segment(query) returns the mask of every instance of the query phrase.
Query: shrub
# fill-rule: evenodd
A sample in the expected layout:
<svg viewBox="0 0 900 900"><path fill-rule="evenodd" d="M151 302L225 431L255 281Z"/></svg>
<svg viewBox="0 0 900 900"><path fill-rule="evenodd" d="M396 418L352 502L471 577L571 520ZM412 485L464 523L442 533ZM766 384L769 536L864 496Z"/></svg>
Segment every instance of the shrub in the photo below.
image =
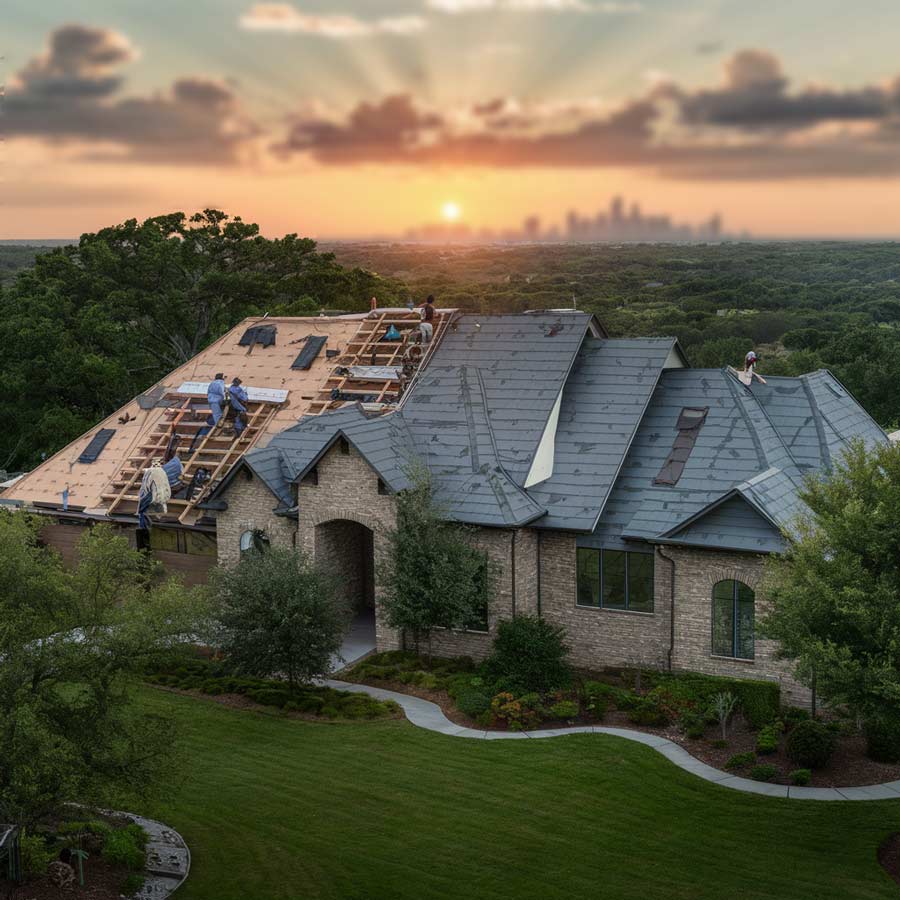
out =
<svg viewBox="0 0 900 900"><path fill-rule="evenodd" d="M602 694L598 695L588 696L586 706L591 715L598 720L602 720L605 716L608 710L608 698Z"/></svg>
<svg viewBox="0 0 900 900"><path fill-rule="evenodd" d="M789 734L787 740L787 753L790 759L804 767L812 769L825 766L836 748L837 737L818 721L809 720L799 723Z"/></svg>
<svg viewBox="0 0 900 900"><path fill-rule="evenodd" d="M722 749L726 748L728 743L727 740L721 739L715 739L710 742L713 747L718 749Z"/></svg>
<svg viewBox="0 0 900 900"><path fill-rule="evenodd" d="M482 714L491 708L491 699L482 691L475 688L469 688L458 695L456 699L457 708L465 715L476 720Z"/></svg>
<svg viewBox="0 0 900 900"><path fill-rule="evenodd" d="M753 767L749 772L750 778L756 781L769 782L778 775L779 769L775 765L769 764L761 764Z"/></svg>
<svg viewBox="0 0 900 900"><path fill-rule="evenodd" d="M613 695L615 704L618 709L624 711L634 710L640 706L643 698L638 694L632 691L623 689L617 689Z"/></svg>
<svg viewBox="0 0 900 900"><path fill-rule="evenodd" d="M316 715L320 713L325 703L324 698L316 694L304 693L297 696L292 702L299 712Z"/></svg>
<svg viewBox="0 0 900 900"><path fill-rule="evenodd" d="M132 897L140 891L144 887L145 878L143 874L135 872L131 872L124 880L120 887L120 894L125 897Z"/></svg>
<svg viewBox="0 0 900 900"><path fill-rule="evenodd" d="M720 725L722 738L724 741L727 737L727 726L737 702L737 697L733 694L729 692L722 692L714 696L711 703L709 711Z"/></svg>
<svg viewBox="0 0 900 900"><path fill-rule="evenodd" d="M900 718L887 716L868 720L865 724L865 732L867 744L867 755L872 759L879 762L892 763L900 762Z"/></svg>
<svg viewBox="0 0 900 900"><path fill-rule="evenodd" d="M691 739L699 739L704 737L706 729L706 720L703 715L693 710L686 710L680 716L678 720L679 728L685 736Z"/></svg>
<svg viewBox="0 0 900 900"><path fill-rule="evenodd" d="M757 735L756 748L757 752L763 754L770 754L775 752L778 748L778 733L773 724L762 729Z"/></svg>
<svg viewBox="0 0 900 900"><path fill-rule="evenodd" d="M248 696L255 702L262 705L283 708L286 703L291 699L291 695L287 690L276 688L258 688L248 692Z"/></svg>
<svg viewBox="0 0 900 900"><path fill-rule="evenodd" d="M757 729L769 724L778 718L780 705L780 688L778 683L752 680L734 679L731 685L732 692L736 695L745 719L751 728Z"/></svg>
<svg viewBox="0 0 900 900"><path fill-rule="evenodd" d="M809 785L812 775L810 770L806 768L800 768L788 773L792 784L799 786Z"/></svg>
<svg viewBox="0 0 900 900"><path fill-rule="evenodd" d="M107 836L102 849L102 856L108 862L114 865L122 865L133 871L139 871L143 869L145 864L145 855L143 846L137 834L129 827L111 831Z"/></svg>
<svg viewBox="0 0 900 900"><path fill-rule="evenodd" d="M725 769L734 769L743 768L753 764L756 760L755 752L748 751L743 753L737 754L731 757L725 764Z"/></svg>
<svg viewBox="0 0 900 900"><path fill-rule="evenodd" d="M569 700L562 700L551 706L549 712L551 718L556 719L568 720L576 718L579 713L579 707L576 702Z"/></svg>
<svg viewBox="0 0 900 900"><path fill-rule="evenodd" d="M780 718L785 724L787 728L791 728L800 722L809 720L811 718L809 711L803 708L794 706L788 706L781 710Z"/></svg>
<svg viewBox="0 0 900 900"><path fill-rule="evenodd" d="M21 865L23 874L26 879L41 877L46 873L48 865L56 856L55 852L49 848L41 835L31 834L23 830L19 839Z"/></svg>
<svg viewBox="0 0 900 900"><path fill-rule="evenodd" d="M536 726L540 719L538 712L529 705L529 694L517 700L510 692L502 692L494 697L491 703L491 711L494 723L505 724L511 730L517 731Z"/></svg>
<svg viewBox="0 0 900 900"><path fill-rule="evenodd" d="M568 648L564 641L564 632L562 628L536 616L519 616L499 623L491 654L483 665L486 677L494 680L505 679L507 686L525 692L533 691L546 692L570 685L571 671L567 662Z"/></svg>
<svg viewBox="0 0 900 900"><path fill-rule="evenodd" d="M668 716L665 710L660 705L658 701L648 695L647 697L641 698L637 704L628 712L628 717L631 722L646 726L661 726L667 724L668 720Z"/></svg>

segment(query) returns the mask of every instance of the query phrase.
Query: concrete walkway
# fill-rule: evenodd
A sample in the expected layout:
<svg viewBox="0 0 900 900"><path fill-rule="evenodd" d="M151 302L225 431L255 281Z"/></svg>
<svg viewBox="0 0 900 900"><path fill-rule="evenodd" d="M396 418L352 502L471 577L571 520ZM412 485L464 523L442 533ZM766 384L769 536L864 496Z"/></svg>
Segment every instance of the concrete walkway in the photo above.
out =
<svg viewBox="0 0 900 900"><path fill-rule="evenodd" d="M332 657L331 672L336 672L350 665L376 649L376 631L374 610L368 610L357 615L353 620L344 640L340 651Z"/></svg>
<svg viewBox="0 0 900 900"><path fill-rule="evenodd" d="M468 728L451 722L436 704L420 698L364 685L327 679L324 684L341 690L364 693L381 700L393 700L401 706L410 722L416 726L450 736L474 739L499 740L548 738L583 733L608 734L637 742L653 748L679 767L709 782L743 792L782 798L813 800L883 800L900 798L900 781L876 785L842 788L825 788L790 786L759 782L733 775L710 766L697 759L679 745L663 737L634 730L599 726L583 726L520 732L502 732Z"/></svg>

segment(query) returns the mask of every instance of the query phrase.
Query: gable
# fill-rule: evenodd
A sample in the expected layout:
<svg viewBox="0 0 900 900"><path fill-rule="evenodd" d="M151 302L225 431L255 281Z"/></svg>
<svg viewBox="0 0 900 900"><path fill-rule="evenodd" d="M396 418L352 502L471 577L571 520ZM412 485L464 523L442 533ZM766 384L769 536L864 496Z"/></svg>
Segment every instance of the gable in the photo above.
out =
<svg viewBox="0 0 900 900"><path fill-rule="evenodd" d="M740 494L732 494L723 501L710 507L688 520L686 524L678 526L667 534L666 542L702 546L714 549L728 549L762 553L779 552L784 548L784 540L778 529Z"/></svg>

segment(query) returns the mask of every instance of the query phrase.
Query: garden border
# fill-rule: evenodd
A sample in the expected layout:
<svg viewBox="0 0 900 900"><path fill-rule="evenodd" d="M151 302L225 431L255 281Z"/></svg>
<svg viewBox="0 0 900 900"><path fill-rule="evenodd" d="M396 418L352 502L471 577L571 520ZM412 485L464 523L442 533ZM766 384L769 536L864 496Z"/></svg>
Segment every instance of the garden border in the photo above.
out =
<svg viewBox="0 0 900 900"><path fill-rule="evenodd" d="M163 900L176 892L183 884L189 875L191 866L191 853L186 841L176 830L161 822L128 812L113 812L130 819L144 829L148 836L146 849L145 878L144 887L135 895L138 900L145 897ZM168 853L168 859L162 855Z"/></svg>
<svg viewBox="0 0 900 900"><path fill-rule="evenodd" d="M516 732L489 731L464 727L450 721L437 704L424 699L388 690L326 678L321 684L344 691L365 693L379 700L392 700L402 707L407 718L413 725L450 736L478 739L536 739L583 733L607 734L631 740L648 746L660 753L680 768L712 783L743 792L788 799L836 801L845 800L883 800L900 798L900 781L866 786L838 788L824 788L781 785L755 781L728 773L710 766L694 757L680 745L660 736L629 729L598 726L583 726Z"/></svg>

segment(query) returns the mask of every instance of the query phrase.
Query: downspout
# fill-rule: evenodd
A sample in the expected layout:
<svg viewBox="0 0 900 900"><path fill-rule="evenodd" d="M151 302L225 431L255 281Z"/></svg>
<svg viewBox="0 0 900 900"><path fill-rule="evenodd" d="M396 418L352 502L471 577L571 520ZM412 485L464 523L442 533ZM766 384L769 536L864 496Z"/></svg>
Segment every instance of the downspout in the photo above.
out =
<svg viewBox="0 0 900 900"><path fill-rule="evenodd" d="M517 604L516 589L516 542L517 532L514 528L511 533L511 586L512 616L514 619L516 616L516 608Z"/></svg>
<svg viewBox="0 0 900 900"><path fill-rule="evenodd" d="M655 551L670 564L671 571L670 590L671 607L670 618L670 641L667 655L668 671L671 672L673 667L673 660L675 641L675 614L676 602L675 598L676 568L675 560L671 557L666 555L658 544Z"/></svg>

